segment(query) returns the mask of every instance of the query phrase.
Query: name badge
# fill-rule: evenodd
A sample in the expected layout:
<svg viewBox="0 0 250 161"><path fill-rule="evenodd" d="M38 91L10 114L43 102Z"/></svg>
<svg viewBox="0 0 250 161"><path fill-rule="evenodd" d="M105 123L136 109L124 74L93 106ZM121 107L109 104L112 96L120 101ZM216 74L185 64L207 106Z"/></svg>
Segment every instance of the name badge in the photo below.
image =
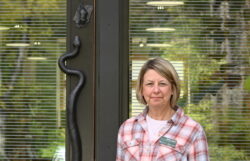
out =
<svg viewBox="0 0 250 161"><path fill-rule="evenodd" d="M169 146L173 148L175 148L177 141L173 139L168 138L163 136L163 137L160 138L160 144L163 144Z"/></svg>

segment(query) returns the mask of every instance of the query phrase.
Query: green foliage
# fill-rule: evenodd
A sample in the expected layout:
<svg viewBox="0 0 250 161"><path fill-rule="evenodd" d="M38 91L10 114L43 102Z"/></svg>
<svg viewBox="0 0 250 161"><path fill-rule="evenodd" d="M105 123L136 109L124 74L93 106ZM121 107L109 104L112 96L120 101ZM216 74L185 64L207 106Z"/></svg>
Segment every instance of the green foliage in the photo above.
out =
<svg viewBox="0 0 250 161"><path fill-rule="evenodd" d="M213 102L205 100L201 100L199 104L191 104L184 108L187 115L194 119L202 125L206 133L208 140L209 144L210 156L212 161L222 160L225 161L241 161L239 160L245 161L250 159L247 154L249 143L250 135L245 132L250 130L249 125L249 118L243 116L239 116L236 112L229 112L225 114L217 113L219 112L211 108L213 106ZM241 122L234 120L240 117L244 117ZM222 129L221 125L228 127L228 129Z"/></svg>
<svg viewBox="0 0 250 161"><path fill-rule="evenodd" d="M215 144L210 144L209 146L210 160L213 161L248 161L250 158L246 156L245 152L244 151L235 149L236 148L232 145L223 146L219 146Z"/></svg>
<svg viewBox="0 0 250 161"><path fill-rule="evenodd" d="M244 86L243 86L245 90L248 90L246 91L250 92L250 76L248 76L245 80L244 82Z"/></svg>
<svg viewBox="0 0 250 161"><path fill-rule="evenodd" d="M202 102L201 100L199 104L190 104L186 106L188 107L184 107L185 111L189 117L190 116L193 119L201 124L206 132L208 138L213 137L215 137L210 135L212 135L211 132L216 130L216 126L213 122L214 114L211 110L211 106L212 102L211 101L207 101L203 100Z"/></svg>
<svg viewBox="0 0 250 161"><path fill-rule="evenodd" d="M57 137L63 140L60 142L56 141L52 141L52 142L48 144L50 145L44 148L40 149L40 153L42 157L46 158L50 158L55 155L58 149L62 147L65 147L65 141L64 143L65 137L65 131L64 129L58 130L57 129L57 133L58 133L61 135ZM54 138L50 136L51 140Z"/></svg>

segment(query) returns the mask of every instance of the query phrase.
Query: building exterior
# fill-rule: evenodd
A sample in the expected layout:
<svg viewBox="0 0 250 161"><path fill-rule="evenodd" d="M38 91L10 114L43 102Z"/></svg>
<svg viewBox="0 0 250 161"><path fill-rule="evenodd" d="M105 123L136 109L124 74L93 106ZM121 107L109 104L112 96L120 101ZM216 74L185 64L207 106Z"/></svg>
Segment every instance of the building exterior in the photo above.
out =
<svg viewBox="0 0 250 161"><path fill-rule="evenodd" d="M41 0L21 0L17 1L3 0L0 3L0 140L0 160L30 161L35 160L70 160L75 155L72 151L72 142L69 135L67 110L72 92L79 80L77 76L64 74L58 66L58 59L65 53L69 53L75 50L74 41L75 37L79 35L80 43L78 55L74 58L67 60L66 67L81 71L84 75L84 84L76 100L76 115L81 143L82 160L87 161L95 160L99 161L115 160L116 142L116 137L119 126L126 118L135 116L145 108L135 100L135 86L138 72L142 64L147 60L154 57L162 57L171 61L177 70L182 84L181 97L178 104L184 108L187 114L202 124L207 134L211 160L250 160L250 71L250 45L249 40L250 4L249 0L175 0L163 1L135 0L86 0L81 2L76 0L53 0L49 1ZM86 13L86 22L79 21L79 9Z"/></svg>

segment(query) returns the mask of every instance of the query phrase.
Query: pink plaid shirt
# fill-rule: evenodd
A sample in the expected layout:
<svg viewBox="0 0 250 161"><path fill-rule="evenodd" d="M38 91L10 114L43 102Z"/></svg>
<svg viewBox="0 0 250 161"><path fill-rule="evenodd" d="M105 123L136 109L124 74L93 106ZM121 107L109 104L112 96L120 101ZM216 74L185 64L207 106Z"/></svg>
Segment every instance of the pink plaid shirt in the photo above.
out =
<svg viewBox="0 0 250 161"><path fill-rule="evenodd" d="M147 111L147 107L142 113L136 117L131 118L125 121L121 126L118 133L117 152L116 161L209 161L208 147L205 133L201 125L185 115L183 110L180 107L173 116L170 121L166 121L166 125L159 133L159 137L155 141L150 141L148 132L147 127L146 117Z"/></svg>

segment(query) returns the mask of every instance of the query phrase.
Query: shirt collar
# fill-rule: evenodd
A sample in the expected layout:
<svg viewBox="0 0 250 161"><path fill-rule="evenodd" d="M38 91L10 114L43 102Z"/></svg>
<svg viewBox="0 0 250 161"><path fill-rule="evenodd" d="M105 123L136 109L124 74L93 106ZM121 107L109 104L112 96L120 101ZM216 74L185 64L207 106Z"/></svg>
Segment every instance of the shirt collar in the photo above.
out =
<svg viewBox="0 0 250 161"><path fill-rule="evenodd" d="M182 116L184 116L184 112L182 108L178 107L177 106L177 111L175 113L172 117L170 121L169 119L169 122L173 122L174 124L178 124L181 120ZM148 112L148 107L146 106L142 113L137 116L136 117L137 120L140 121L146 120L146 116Z"/></svg>
<svg viewBox="0 0 250 161"><path fill-rule="evenodd" d="M140 121L146 120L146 116L148 112L148 106L146 106L142 113L141 113L137 116L136 117L137 120Z"/></svg>
<svg viewBox="0 0 250 161"><path fill-rule="evenodd" d="M171 120L175 125L179 123L180 122L182 117L184 116L184 112L182 108L178 107L176 112L175 113L172 117Z"/></svg>

